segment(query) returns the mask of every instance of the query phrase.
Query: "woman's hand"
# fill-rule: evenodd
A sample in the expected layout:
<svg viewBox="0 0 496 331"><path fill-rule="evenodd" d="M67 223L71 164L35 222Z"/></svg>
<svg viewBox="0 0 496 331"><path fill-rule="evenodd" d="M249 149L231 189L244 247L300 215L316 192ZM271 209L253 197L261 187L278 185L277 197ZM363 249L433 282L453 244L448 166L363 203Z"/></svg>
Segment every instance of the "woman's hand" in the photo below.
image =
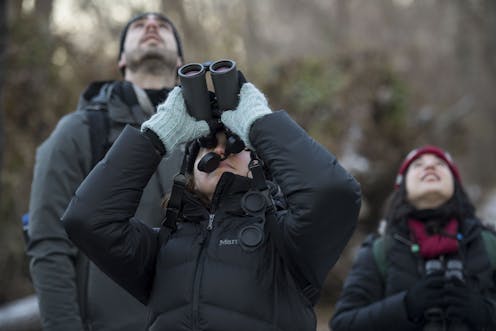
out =
<svg viewBox="0 0 496 331"><path fill-rule="evenodd" d="M461 320L467 322L473 329L480 330L484 329L489 323L491 316L485 298L477 291L467 286L467 284L457 278L453 278L445 285L445 292L446 313L448 318Z"/></svg>
<svg viewBox="0 0 496 331"><path fill-rule="evenodd" d="M426 311L432 308L439 310L443 303L443 287L445 283L445 279L442 273L437 272L426 276L415 283L415 285L407 291L405 298L405 305L408 317L413 322L418 323L423 321Z"/></svg>
<svg viewBox="0 0 496 331"><path fill-rule="evenodd" d="M141 127L141 131L149 130L153 131L161 140L167 152L171 152L182 144L209 134L210 131L209 126L205 120L197 121L187 113L185 104L180 87L175 87L169 94L164 103L160 104L157 108L157 112L148 120L143 123Z"/></svg>
<svg viewBox="0 0 496 331"><path fill-rule="evenodd" d="M244 83L240 91L240 99L239 104L236 110L230 110L222 113L221 118L222 123L229 129L240 137L248 148L253 149L253 148L249 140L249 134L252 124L258 119L272 112L268 105L266 98L252 83Z"/></svg>

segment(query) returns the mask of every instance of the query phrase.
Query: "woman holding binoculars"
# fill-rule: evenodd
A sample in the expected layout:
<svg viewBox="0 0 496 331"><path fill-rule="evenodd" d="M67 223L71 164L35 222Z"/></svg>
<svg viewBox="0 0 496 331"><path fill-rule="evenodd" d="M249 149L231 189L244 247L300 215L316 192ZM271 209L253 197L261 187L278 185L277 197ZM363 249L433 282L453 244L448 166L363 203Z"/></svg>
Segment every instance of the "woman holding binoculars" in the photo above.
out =
<svg viewBox="0 0 496 331"><path fill-rule="evenodd" d="M474 208L463 189L458 168L448 153L435 146L424 146L409 153L400 167L394 190L385 215L387 226L385 233L381 237L369 236L362 246L346 280L331 323L332 331L381 330L410 330L441 331L496 330L496 286L495 282L496 252L496 238L494 233L485 228L476 217Z"/></svg>
<svg viewBox="0 0 496 331"><path fill-rule="evenodd" d="M263 94L249 82L241 86L237 108L223 111L216 126L188 115L182 88L175 87L155 114L138 129L126 128L105 157L95 168L78 189L63 217L64 226L73 242L108 275L150 309L148 330L213 330L217 331L316 330L316 318L313 309L328 271L335 263L355 228L360 205L360 189L358 183L341 166L333 155L311 138L284 111L272 112ZM188 147L184 165L186 181L179 208L168 208L178 219L164 240L161 231L150 228L133 217L142 191L161 159L191 141ZM226 141L235 136L240 137L248 148L226 153ZM216 153L218 162L206 171L199 170L198 166L204 155ZM266 185L265 174L271 175L272 182ZM177 197L173 191L169 204Z"/></svg>

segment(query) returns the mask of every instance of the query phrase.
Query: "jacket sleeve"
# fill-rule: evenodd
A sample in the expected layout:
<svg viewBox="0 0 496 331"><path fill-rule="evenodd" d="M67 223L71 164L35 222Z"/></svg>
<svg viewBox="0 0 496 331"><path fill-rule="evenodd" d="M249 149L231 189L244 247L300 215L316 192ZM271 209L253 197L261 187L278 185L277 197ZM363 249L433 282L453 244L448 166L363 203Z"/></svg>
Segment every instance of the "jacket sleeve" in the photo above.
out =
<svg viewBox="0 0 496 331"><path fill-rule="evenodd" d="M158 166L162 158L149 139L138 130L127 126L105 156L90 173L77 190L62 218L63 223L70 238L100 269L145 305L147 301L153 280L158 243L158 233L143 223L133 218L139 203L143 190Z"/></svg>
<svg viewBox="0 0 496 331"><path fill-rule="evenodd" d="M332 330L337 331L354 331L369 330L374 331L415 330L419 327L409 321L407 315L404 304L404 298L406 291L400 292L388 297L384 297L384 281L376 263L373 254L372 246L371 242L366 242L360 249L346 280L340 297L336 305L335 311L330 323Z"/></svg>
<svg viewBox="0 0 496 331"><path fill-rule="evenodd" d="M27 252L30 258L30 270L33 283L38 298L43 329L48 331L83 330L79 306L75 267L78 251L68 238L60 221L61 216L74 192L88 171L91 165L88 130L84 122L84 117L77 113L72 113L61 120L51 135L37 150L30 198L29 211L30 222L29 227L30 241Z"/></svg>
<svg viewBox="0 0 496 331"><path fill-rule="evenodd" d="M255 122L250 130L250 140L284 194L288 204L288 211L278 225L284 239L288 255L303 274L316 288L320 289L327 274L339 257L355 228L360 207L361 197L359 184L355 180L338 162L335 156L314 140L282 110L265 116Z"/></svg>

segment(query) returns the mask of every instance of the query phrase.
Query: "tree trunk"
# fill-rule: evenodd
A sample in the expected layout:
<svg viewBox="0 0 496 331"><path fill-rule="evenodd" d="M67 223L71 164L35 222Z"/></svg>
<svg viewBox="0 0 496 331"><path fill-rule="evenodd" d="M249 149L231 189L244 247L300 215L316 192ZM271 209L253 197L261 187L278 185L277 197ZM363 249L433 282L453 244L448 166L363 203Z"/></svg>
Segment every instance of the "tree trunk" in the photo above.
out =
<svg viewBox="0 0 496 331"><path fill-rule="evenodd" d="M182 0L171 0L167 1L161 0L161 12L172 20L178 31L181 38L184 54L185 63L193 61L195 62L208 60L205 58L193 58L192 54L202 54L208 49L207 44L208 39L202 23L192 18L202 16L200 15L191 15L191 13L187 13ZM174 15L174 13L178 18L176 22Z"/></svg>
<svg viewBox="0 0 496 331"><path fill-rule="evenodd" d="M53 4L53 0L36 0L34 10L36 16L40 21L41 25L43 29L43 32L48 33L49 33L50 17L52 12Z"/></svg>
<svg viewBox="0 0 496 331"><path fill-rule="evenodd" d="M6 61L7 35L7 0L0 0L0 175L3 167L4 137L4 115L3 84L5 80L6 65Z"/></svg>

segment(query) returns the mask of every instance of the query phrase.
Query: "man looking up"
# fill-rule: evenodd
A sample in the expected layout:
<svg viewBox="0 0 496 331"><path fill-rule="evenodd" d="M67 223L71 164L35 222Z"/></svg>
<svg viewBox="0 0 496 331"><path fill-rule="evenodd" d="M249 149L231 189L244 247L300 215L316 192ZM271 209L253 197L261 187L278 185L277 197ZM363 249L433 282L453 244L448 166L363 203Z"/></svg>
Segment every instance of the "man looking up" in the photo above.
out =
<svg viewBox="0 0 496 331"><path fill-rule="evenodd" d="M183 62L182 46L177 30L168 18L158 13L143 13L132 18L122 30L118 61L124 80L91 83L82 94L76 111L64 116L51 134L37 149L29 209L30 216L28 253L30 257L30 271L39 302L43 331L112 330L139 330L144 328L146 317L145 307L118 286L83 256L68 238L60 219L75 190L127 124L138 128L155 113L156 106L165 100L170 90L177 84L177 69ZM163 161L146 187L136 213L138 219L146 220L149 226L159 226L163 216L161 201L164 193L170 190L173 175L178 172L182 158L182 151L178 151Z"/></svg>

